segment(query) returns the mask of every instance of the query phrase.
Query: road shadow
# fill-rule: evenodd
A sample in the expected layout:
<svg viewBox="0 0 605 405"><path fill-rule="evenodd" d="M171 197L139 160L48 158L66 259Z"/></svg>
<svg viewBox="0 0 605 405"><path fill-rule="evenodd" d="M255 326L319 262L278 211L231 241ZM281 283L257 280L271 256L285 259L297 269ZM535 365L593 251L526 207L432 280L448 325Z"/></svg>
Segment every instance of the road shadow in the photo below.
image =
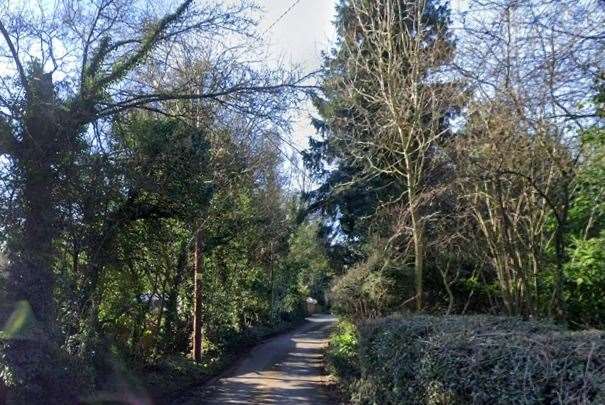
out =
<svg viewBox="0 0 605 405"><path fill-rule="evenodd" d="M329 333L335 321L333 317L326 315L313 315L303 327L291 333L274 338L255 348L241 364L227 376L221 379L194 401L186 403L211 405L224 404L326 404L330 403L324 389L325 382L323 356Z"/></svg>

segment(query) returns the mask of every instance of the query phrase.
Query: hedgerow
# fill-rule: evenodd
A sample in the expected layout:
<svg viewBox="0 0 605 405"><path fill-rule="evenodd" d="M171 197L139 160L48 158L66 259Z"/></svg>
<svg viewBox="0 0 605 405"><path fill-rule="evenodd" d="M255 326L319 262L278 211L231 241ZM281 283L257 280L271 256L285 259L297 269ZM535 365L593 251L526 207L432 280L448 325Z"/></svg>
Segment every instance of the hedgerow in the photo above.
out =
<svg viewBox="0 0 605 405"><path fill-rule="evenodd" d="M482 316L453 316L447 317L415 316L411 317L394 316L360 324L357 333L357 346L349 361L332 362L332 366L341 379L352 404L605 404L605 333L598 331L570 332L552 324L511 318Z"/></svg>

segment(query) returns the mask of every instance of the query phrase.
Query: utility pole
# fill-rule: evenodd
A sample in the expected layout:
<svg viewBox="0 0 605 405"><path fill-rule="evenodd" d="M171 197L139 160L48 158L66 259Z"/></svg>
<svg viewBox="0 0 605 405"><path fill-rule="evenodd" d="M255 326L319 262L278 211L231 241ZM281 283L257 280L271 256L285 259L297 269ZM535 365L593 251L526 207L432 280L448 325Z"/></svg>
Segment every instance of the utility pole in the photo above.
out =
<svg viewBox="0 0 605 405"><path fill-rule="evenodd" d="M203 260L203 240L202 229L201 226L196 230L195 238L194 261L194 299L193 310L194 314L193 323L193 342L192 355L195 362L201 362L202 358L202 296Z"/></svg>

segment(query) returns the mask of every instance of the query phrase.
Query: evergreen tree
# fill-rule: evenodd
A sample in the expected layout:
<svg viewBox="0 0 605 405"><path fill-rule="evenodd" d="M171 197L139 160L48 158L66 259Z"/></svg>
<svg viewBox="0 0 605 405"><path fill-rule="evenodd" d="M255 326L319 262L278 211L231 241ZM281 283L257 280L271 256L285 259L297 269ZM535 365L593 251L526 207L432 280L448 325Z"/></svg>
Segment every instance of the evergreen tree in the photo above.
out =
<svg viewBox="0 0 605 405"><path fill-rule="evenodd" d="M395 175L370 169L363 155L372 155L372 147L358 146L374 142L382 129L379 119L385 106L366 96L381 92L379 85L372 77L372 71L388 58L387 54L377 55L372 40L365 38L361 25L377 23L390 6L397 14L390 30L390 35L405 35L413 31L414 13L421 9L421 23L429 31L424 34L428 50L433 43L444 42L449 49L440 59L434 61L430 68L437 68L451 58L453 47L447 28L449 21L449 10L437 1L357 1L372 13L357 15L351 1L341 0L337 7L336 25L338 38L335 46L329 54L324 55L323 72L321 93L314 98L314 104L320 116L313 121L319 136L310 141L310 147L305 156L305 163L320 186L306 195L310 210L322 212L326 230L331 234L330 247L333 259L337 259L342 263L351 263L364 257L361 247L367 243L371 234L386 238L390 237L389 218L380 218L380 208L400 199L407 189L407 184ZM355 60L361 56L367 59L365 71L355 66ZM413 67L408 63L398 67L400 76L405 76ZM349 139L355 139L357 147L352 149ZM449 112L443 111L443 127ZM393 52L403 52L400 48Z"/></svg>

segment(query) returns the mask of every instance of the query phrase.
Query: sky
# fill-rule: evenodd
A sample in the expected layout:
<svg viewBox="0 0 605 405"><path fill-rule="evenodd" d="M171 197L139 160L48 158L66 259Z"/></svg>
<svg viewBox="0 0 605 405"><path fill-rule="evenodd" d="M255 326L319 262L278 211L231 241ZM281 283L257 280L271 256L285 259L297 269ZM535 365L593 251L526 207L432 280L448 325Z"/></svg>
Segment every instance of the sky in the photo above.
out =
<svg viewBox="0 0 605 405"><path fill-rule="evenodd" d="M319 69L322 61L321 55L322 51L328 51L336 39L336 34L334 26L336 0L258 0L259 4L264 10L259 22L259 32L266 32L265 38L267 42L270 63L283 63L301 66L307 73ZM315 113L313 106L308 102L297 116L292 125L292 132L288 138L296 149L300 152L308 147L308 139L316 133L310 122L310 115ZM452 0L452 9L457 10L462 9L467 0ZM286 160L286 169L294 172L299 172L303 169L300 163L296 167L292 167L291 162ZM293 151L285 145L284 154L290 155ZM300 184L291 184L296 188L302 188ZM298 173L298 183L302 182L299 176L306 177ZM306 184L302 187L313 187L313 184ZM286 11L286 15L280 18Z"/></svg>
<svg viewBox="0 0 605 405"><path fill-rule="evenodd" d="M259 4L265 11L260 21L259 32L267 31L265 36L269 50L270 63L283 63L300 66L307 73L318 69L321 65L321 53L330 49L336 37L335 29L332 23L334 19L336 0L282 0L260 0ZM299 150L305 149L308 144L308 138L316 132L311 125L309 116L313 113L313 108L308 102L293 124L291 138L292 143ZM282 18L278 18L293 5L295 6Z"/></svg>
<svg viewBox="0 0 605 405"><path fill-rule="evenodd" d="M335 38L335 31L332 23L334 19L336 0L260 0L259 4L265 11L260 21L259 31L264 32L269 29L265 36L271 53L276 58L282 57L285 61L301 64L310 69L319 67L321 60L321 51L328 49ZM290 10L286 15L279 19L289 8Z"/></svg>
<svg viewBox="0 0 605 405"><path fill-rule="evenodd" d="M321 67L321 52L329 50L336 39L336 34L334 26L336 0L258 0L259 5L263 8L264 12L260 20L259 31L264 32L269 29L265 36L271 59L270 63L287 63L300 66L309 73ZM288 138L299 152L308 147L308 138L316 133L310 122L310 115L315 113L312 104L308 103L292 125L292 132ZM455 12L464 11L467 7L467 0L451 0L450 5ZM293 168L290 161L286 161L286 169L296 172L302 171L301 163ZM284 147L284 154L291 154L291 148ZM304 184L302 187L314 187L314 184ZM291 184L296 188L301 189L301 184ZM300 176L308 180L304 175L298 173L300 183ZM287 11L286 15L280 18Z"/></svg>

